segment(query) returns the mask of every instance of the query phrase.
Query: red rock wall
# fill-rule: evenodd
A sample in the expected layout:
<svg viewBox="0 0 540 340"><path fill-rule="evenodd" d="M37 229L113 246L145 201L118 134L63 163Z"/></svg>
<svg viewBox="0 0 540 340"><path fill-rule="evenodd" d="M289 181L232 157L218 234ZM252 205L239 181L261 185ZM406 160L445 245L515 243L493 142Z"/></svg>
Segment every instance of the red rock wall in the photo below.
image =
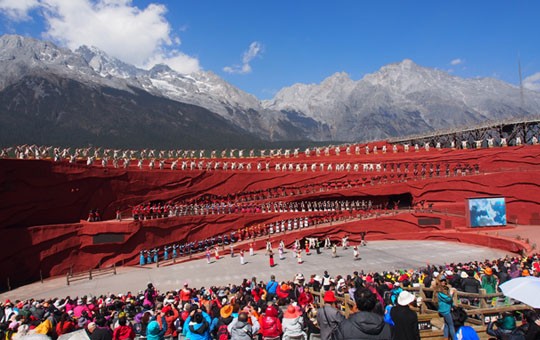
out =
<svg viewBox="0 0 540 340"><path fill-rule="evenodd" d="M391 162L410 163L410 177L413 163L426 163L479 164L482 174L472 176L444 177L444 166L440 167L442 177L397 182L397 173L392 173L312 172L200 171L117 169L53 163L49 161L23 160L0 160L0 225L6 242L0 254L0 264L13 286L38 278L40 269L45 276L63 274L72 266L75 271L84 270L103 264L136 263L139 250L187 240L194 240L236 229L240 226L288 218L285 214L242 214L184 217L128 223L107 222L95 223L80 222L90 209L99 208L106 218L112 218L117 207L127 209L133 205L152 200L181 200L207 194L224 195L284 186L299 186L349 180L363 182L372 176L387 176L387 184L377 184L281 198L287 200L346 197L387 196L410 193L414 202L425 200L433 203L436 215L428 215L441 218L441 226L419 227L416 215L405 213L373 220L347 223L302 231L303 235L312 234L316 236L350 233L365 230L369 232L368 239L442 239L500 247L512 251L519 250L517 243L456 231L452 235L447 229L468 226L465 217L465 201L468 197L491 196L505 196L507 201L507 214L510 221L528 224L540 210L538 191L540 183L540 146L525 146L521 147L475 150L451 150L354 156L340 156L280 159L271 159L272 164L285 162L366 163ZM124 242L94 245L94 235L113 233L123 235Z"/></svg>

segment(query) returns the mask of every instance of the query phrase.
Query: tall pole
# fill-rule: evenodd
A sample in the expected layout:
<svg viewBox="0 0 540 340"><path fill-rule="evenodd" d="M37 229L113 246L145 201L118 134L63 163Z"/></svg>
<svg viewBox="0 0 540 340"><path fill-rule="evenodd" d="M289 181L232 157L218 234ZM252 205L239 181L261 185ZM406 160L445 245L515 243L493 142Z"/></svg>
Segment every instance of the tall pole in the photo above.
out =
<svg viewBox="0 0 540 340"><path fill-rule="evenodd" d="M522 111L524 108L524 92L523 85L522 72L520 58L518 54L518 69L519 73L520 89L520 104Z"/></svg>

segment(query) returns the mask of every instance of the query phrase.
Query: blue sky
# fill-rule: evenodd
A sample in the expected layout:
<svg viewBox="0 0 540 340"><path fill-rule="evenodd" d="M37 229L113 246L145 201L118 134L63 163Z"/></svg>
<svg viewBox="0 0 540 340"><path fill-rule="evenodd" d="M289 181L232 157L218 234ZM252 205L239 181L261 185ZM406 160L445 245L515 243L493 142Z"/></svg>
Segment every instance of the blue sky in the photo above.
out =
<svg viewBox="0 0 540 340"><path fill-rule="evenodd" d="M382 66L408 58L423 66L441 69L462 77L493 77L519 85L518 55L527 88L540 90L540 1L441 1L371 1L237 0L233 1L127 0L0 0L1 33L14 33L52 40L59 44L73 49L82 44L94 45L119 58L142 67L149 67L162 61L185 74L200 69L212 71L234 85L262 99L270 98L281 88L297 83L317 83L336 72L346 72L356 81L366 74L375 72Z"/></svg>

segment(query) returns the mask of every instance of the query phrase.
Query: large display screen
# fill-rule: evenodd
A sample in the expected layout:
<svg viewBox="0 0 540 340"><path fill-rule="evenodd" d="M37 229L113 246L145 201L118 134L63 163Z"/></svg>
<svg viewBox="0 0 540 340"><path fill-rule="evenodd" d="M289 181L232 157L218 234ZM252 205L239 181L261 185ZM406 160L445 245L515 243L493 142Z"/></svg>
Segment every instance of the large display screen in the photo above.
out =
<svg viewBox="0 0 540 340"><path fill-rule="evenodd" d="M507 224L506 211L506 206L504 197L497 197L493 198L469 198L468 202L470 221L471 227L500 226Z"/></svg>

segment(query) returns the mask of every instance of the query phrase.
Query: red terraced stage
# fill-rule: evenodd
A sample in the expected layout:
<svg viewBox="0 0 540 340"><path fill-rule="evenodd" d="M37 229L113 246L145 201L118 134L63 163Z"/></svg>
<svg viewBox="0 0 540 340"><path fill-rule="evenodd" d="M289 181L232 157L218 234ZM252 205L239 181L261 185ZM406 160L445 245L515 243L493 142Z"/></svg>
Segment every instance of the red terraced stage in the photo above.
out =
<svg viewBox="0 0 540 340"><path fill-rule="evenodd" d="M466 215L466 199L471 197L504 196L506 200L509 229L515 224L540 224L538 191L540 186L540 146L527 146L466 150L437 149L392 153L346 155L342 150L341 155L280 158L247 158L235 161L252 162L253 170L170 170L170 160L164 170L137 167L135 162L127 169L104 168L96 165L88 167L83 159L77 164L47 160L0 159L0 179L2 194L0 205L0 226L4 240L0 261L4 277L9 277L13 287L39 279L40 270L44 276L63 275L71 268L76 272L104 265L137 264L140 250L163 246L174 243L198 240L252 225L270 223L290 218L317 216L316 212L299 212L235 213L215 215L173 217L140 221L126 220L120 222L113 220L116 209L122 208L127 216L132 206L151 201L181 201L197 199L206 195L232 199L248 199L251 203L334 200L372 200L381 207L366 214L342 214L334 221L274 236L289 243L300 237L330 237L336 240L349 233L352 244L360 240L359 232L367 232L366 240L400 239L445 240L484 245L516 252L531 249L526 243L481 232L488 229L469 228ZM441 169L439 176L412 172L414 164L422 165L439 164ZM274 171L277 163L308 164L308 171ZM395 164L395 170L363 172L362 164ZM359 171L328 171L326 167L330 164L360 164ZM85 222L88 211L96 208L101 210L105 222ZM466 165L479 167L463 176L452 169ZM256 194L270 189L287 193L279 198ZM270 162L270 171L256 171L256 162ZM411 205L426 201L425 209L407 209ZM324 170L311 171L310 165L324 163ZM401 200L398 210L386 210L384 204L390 209L395 200ZM257 238L257 247L263 248L267 236ZM447 178L445 171L446 163L452 170Z"/></svg>

